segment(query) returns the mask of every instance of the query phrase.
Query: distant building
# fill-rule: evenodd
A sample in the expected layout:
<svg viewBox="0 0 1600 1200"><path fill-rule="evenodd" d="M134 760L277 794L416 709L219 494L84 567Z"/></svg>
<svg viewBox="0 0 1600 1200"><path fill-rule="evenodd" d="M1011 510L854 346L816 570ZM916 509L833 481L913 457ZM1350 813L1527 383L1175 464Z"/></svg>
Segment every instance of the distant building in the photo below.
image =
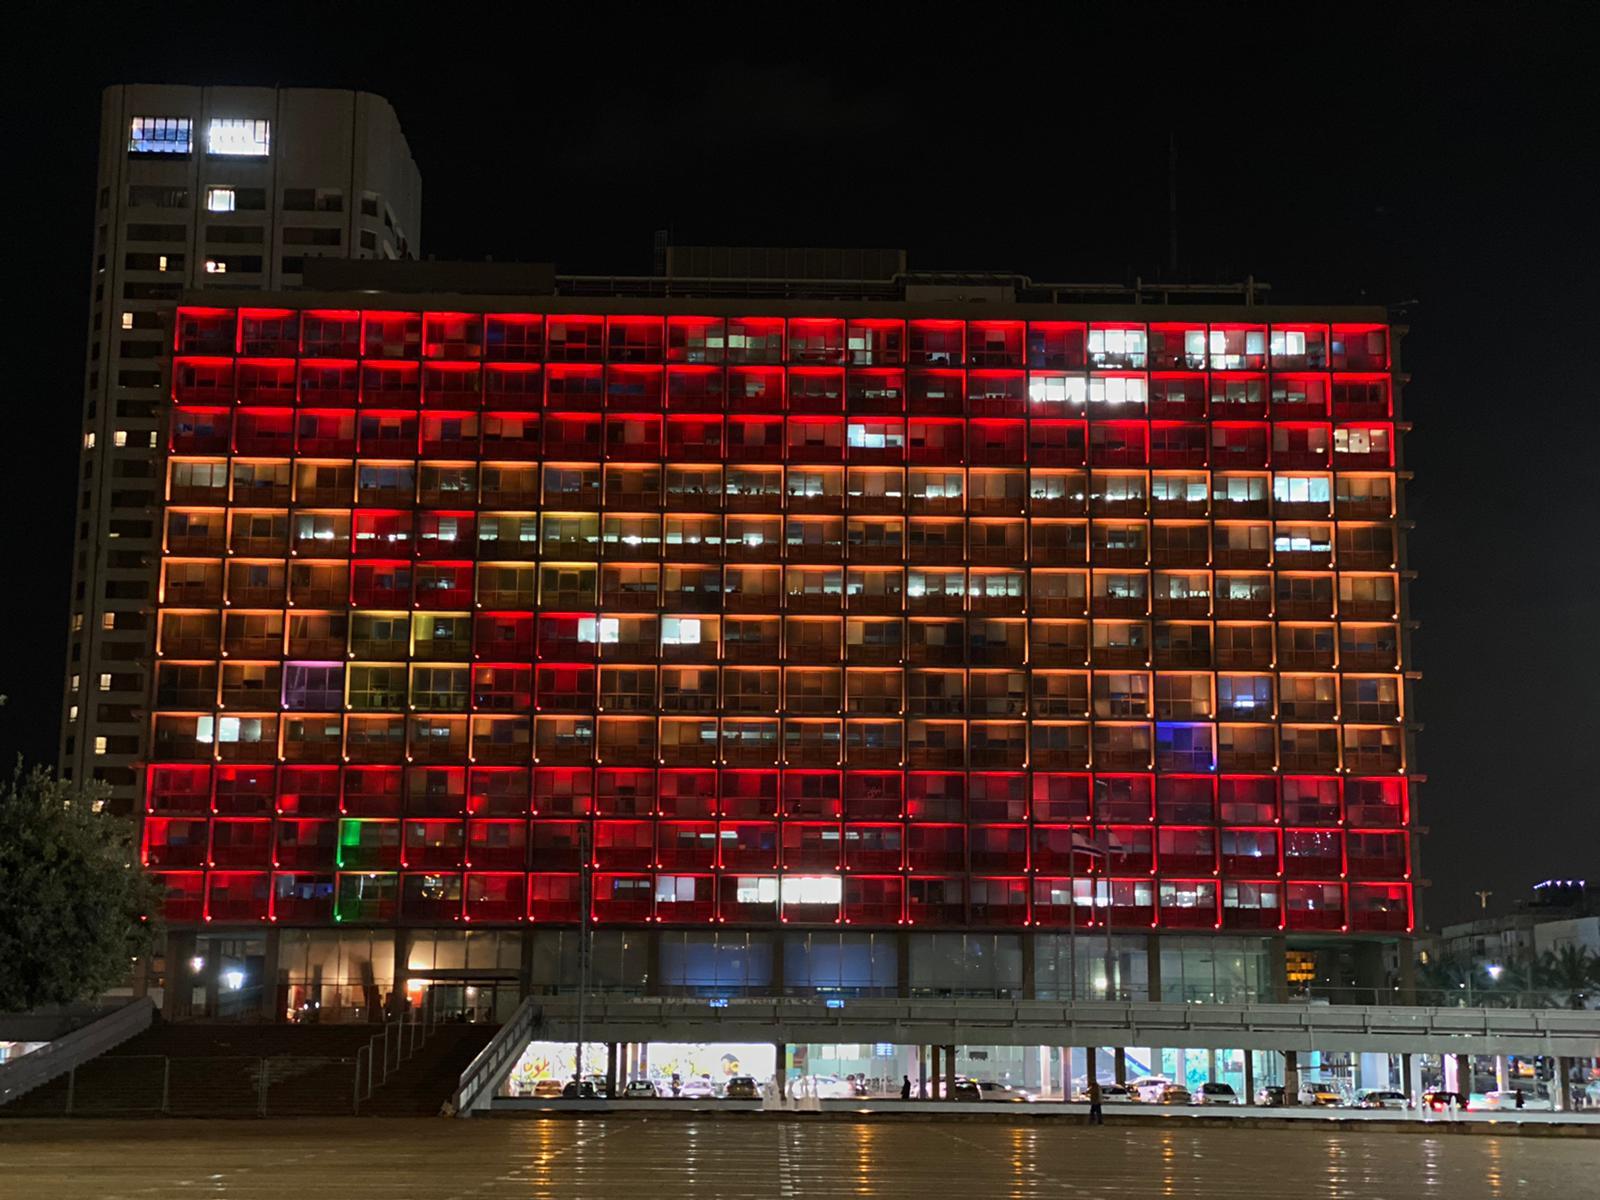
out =
<svg viewBox="0 0 1600 1200"><path fill-rule="evenodd" d="M307 260L322 256L394 260L415 255L420 231L421 180L393 109L380 97L353 91L117 84L103 93L80 471L60 760L62 777L109 783L114 806L128 812L142 795L142 766L149 725L150 660L161 562L166 365L172 347L172 310L180 292L203 286L215 294L297 286Z"/></svg>

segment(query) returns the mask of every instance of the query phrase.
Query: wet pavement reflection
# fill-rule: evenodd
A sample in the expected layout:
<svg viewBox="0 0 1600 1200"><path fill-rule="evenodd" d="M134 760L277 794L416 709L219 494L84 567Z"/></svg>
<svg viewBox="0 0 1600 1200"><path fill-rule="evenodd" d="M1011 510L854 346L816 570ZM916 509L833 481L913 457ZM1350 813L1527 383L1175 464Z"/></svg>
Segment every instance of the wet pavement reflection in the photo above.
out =
<svg viewBox="0 0 1600 1200"><path fill-rule="evenodd" d="M1600 1170L1600 1143L1594 1139L1267 1129L1034 1126L940 1120L872 1123L616 1118L542 1120L126 1121L0 1121L0 1197L103 1200L199 1196L303 1200L559 1200L645 1196L815 1200L834 1197L916 1198L945 1196L1130 1200L1152 1196L1239 1200L1405 1197L1409 1199L1588 1195Z"/></svg>

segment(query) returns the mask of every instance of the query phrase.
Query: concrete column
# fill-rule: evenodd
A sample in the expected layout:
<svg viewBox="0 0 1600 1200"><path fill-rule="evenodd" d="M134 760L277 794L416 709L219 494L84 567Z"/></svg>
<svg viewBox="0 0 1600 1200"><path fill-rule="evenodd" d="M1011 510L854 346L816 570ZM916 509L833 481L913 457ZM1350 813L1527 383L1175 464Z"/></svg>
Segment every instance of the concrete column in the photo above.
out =
<svg viewBox="0 0 1600 1200"><path fill-rule="evenodd" d="M1254 1059L1255 1051L1248 1049L1242 1049L1244 1094L1240 1101L1245 1104L1255 1104L1255 1082Z"/></svg>
<svg viewBox="0 0 1600 1200"><path fill-rule="evenodd" d="M1417 1004L1416 994L1415 945L1410 937L1401 938L1398 954L1399 962L1398 980L1399 992L1395 1001L1401 1005L1409 1006Z"/></svg>
<svg viewBox="0 0 1600 1200"><path fill-rule="evenodd" d="M1153 1002L1160 1002L1163 998L1163 986L1160 955L1161 935L1153 932L1147 935L1146 942L1148 993L1148 999ZM1108 999L1114 998L1109 989L1112 981L1108 980Z"/></svg>
<svg viewBox="0 0 1600 1200"><path fill-rule="evenodd" d="M1390 1085L1390 1062L1388 1054L1362 1052L1357 1061L1357 1085L1359 1089L1387 1089Z"/></svg>
<svg viewBox="0 0 1600 1200"><path fill-rule="evenodd" d="M777 1085L777 1090L780 1097L786 1096L787 1086L787 1043L779 1042L774 1044L775 1056L775 1068L774 1075Z"/></svg>
<svg viewBox="0 0 1600 1200"><path fill-rule="evenodd" d="M1284 1064L1284 1097L1286 1106L1299 1105L1299 1095L1300 1081L1298 1057L1297 1051L1289 1050L1283 1052Z"/></svg>
<svg viewBox="0 0 1600 1200"><path fill-rule="evenodd" d="M1092 1046L1086 1046L1084 1050L1085 1060L1085 1078L1086 1088L1097 1080L1097 1057L1096 1048Z"/></svg>
<svg viewBox="0 0 1600 1200"><path fill-rule="evenodd" d="M939 1069L939 1051L937 1046L930 1045L926 1047L919 1047L919 1062L921 1068L922 1096L928 1099L935 1098L938 1091Z"/></svg>
<svg viewBox="0 0 1600 1200"><path fill-rule="evenodd" d="M1127 1061L1125 1048L1119 1046L1114 1049L1114 1074L1115 1082L1119 1084L1127 1084Z"/></svg>
<svg viewBox="0 0 1600 1200"><path fill-rule="evenodd" d="M1472 1062L1472 1056L1465 1054L1455 1056L1457 1060L1458 1090L1465 1096L1469 1096L1473 1088L1474 1078L1474 1072Z"/></svg>
<svg viewBox="0 0 1600 1200"><path fill-rule="evenodd" d="M1401 1088L1409 1103L1415 1104L1420 1093L1420 1065L1415 1054L1408 1052L1402 1054L1401 1075Z"/></svg>
<svg viewBox="0 0 1600 1200"><path fill-rule="evenodd" d="M947 1044L944 1049L945 1083L945 1097L947 1101L954 1100L954 1089L956 1078L956 1046Z"/></svg>
<svg viewBox="0 0 1600 1200"><path fill-rule="evenodd" d="M1554 1076L1551 1082L1551 1092L1552 1104L1555 1111L1566 1112L1569 1108L1569 1091L1570 1059L1558 1056L1554 1061Z"/></svg>
<svg viewBox="0 0 1600 1200"><path fill-rule="evenodd" d="M259 982L258 1009L261 1016L268 1021L281 1022L285 1019L286 999L280 991L278 962L279 958L280 930L275 926L266 929L264 936L264 952Z"/></svg>
<svg viewBox="0 0 1600 1200"><path fill-rule="evenodd" d="M521 997L526 997L533 991L534 940L536 935L534 930L523 930L520 937L519 974L519 988Z"/></svg>
<svg viewBox="0 0 1600 1200"><path fill-rule="evenodd" d="M1215 1048L1207 1048L1206 1052L1207 1058L1207 1078L1208 1082L1216 1082L1217 1072L1217 1052Z"/></svg>
<svg viewBox="0 0 1600 1200"><path fill-rule="evenodd" d="M1497 1090L1504 1091L1510 1087L1508 1057L1502 1054L1494 1056L1495 1086Z"/></svg>
<svg viewBox="0 0 1600 1200"><path fill-rule="evenodd" d="M607 1093L608 1097L617 1097L618 1090L619 1046L614 1042L607 1042L607 1060L606 1071Z"/></svg>
<svg viewBox="0 0 1600 1200"><path fill-rule="evenodd" d="M1447 1091L1459 1091L1460 1074L1458 1064L1458 1056L1443 1054L1441 1058L1441 1076L1443 1089Z"/></svg>
<svg viewBox="0 0 1600 1200"><path fill-rule="evenodd" d="M644 994L653 996L661 994L660 976L661 972L660 959L660 930L646 930L643 935L646 943L646 961L644 985Z"/></svg>
<svg viewBox="0 0 1600 1200"><path fill-rule="evenodd" d="M162 1008L162 1016L169 1020L180 1019L191 1015L192 1003L191 998L195 977L191 967L191 960L195 953L196 939L194 933L189 931L169 931L166 936L164 953L165 979Z"/></svg>

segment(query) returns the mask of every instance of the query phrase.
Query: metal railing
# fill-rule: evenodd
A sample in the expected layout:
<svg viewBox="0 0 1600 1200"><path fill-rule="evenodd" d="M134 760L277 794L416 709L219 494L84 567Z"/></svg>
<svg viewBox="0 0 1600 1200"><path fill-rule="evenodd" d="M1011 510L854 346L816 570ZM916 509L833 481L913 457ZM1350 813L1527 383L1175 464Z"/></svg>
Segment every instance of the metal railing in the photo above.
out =
<svg viewBox="0 0 1600 1200"><path fill-rule="evenodd" d="M1146 1045L1223 1048L1353 1050L1431 1053L1527 1053L1589 1057L1600 1055L1600 1011L1404 1006L1337 1006L1298 1004L1209 1004L924 998L687 1000L670 998L589 997L587 1037L598 1042L635 1040L950 1043L980 1045ZM576 1031L577 996L543 1000L545 1036L561 1040Z"/></svg>
<svg viewBox="0 0 1600 1200"><path fill-rule="evenodd" d="M470 1117L474 1111L486 1107L499 1087L526 1049L535 1029L542 1019L542 1007L533 997L524 999L511 1017L462 1073L446 1112L460 1118Z"/></svg>
<svg viewBox="0 0 1600 1200"><path fill-rule="evenodd" d="M420 1006L407 1006L399 1019L385 1024L381 1033L373 1036L357 1053L353 1081L352 1111L359 1114L362 1103L371 1099L375 1088L383 1086L405 1061L415 1056L437 1028L437 1007L434 990L428 989Z"/></svg>
<svg viewBox="0 0 1600 1200"><path fill-rule="evenodd" d="M35 1051L0 1065L0 1106L65 1074L71 1075L77 1067L96 1058L149 1028L156 1012L150 998L139 998L83 1027L49 1042Z"/></svg>
<svg viewBox="0 0 1600 1200"><path fill-rule="evenodd" d="M219 1056L107 1055L68 1070L63 1088L37 1093L6 1114L20 1116L117 1117L139 1115L198 1117L231 1117L344 1113L341 1084L355 1060L346 1056Z"/></svg>

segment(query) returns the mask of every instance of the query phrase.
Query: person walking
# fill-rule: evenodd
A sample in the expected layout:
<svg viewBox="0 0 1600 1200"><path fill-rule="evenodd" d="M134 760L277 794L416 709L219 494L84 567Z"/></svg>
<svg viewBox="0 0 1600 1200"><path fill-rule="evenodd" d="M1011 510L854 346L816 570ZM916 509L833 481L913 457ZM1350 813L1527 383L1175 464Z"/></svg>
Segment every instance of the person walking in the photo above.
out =
<svg viewBox="0 0 1600 1200"><path fill-rule="evenodd" d="M1098 1081L1090 1079L1086 1089L1089 1102L1089 1110L1086 1123L1092 1125L1103 1125L1102 1096L1102 1090Z"/></svg>
<svg viewBox="0 0 1600 1200"><path fill-rule="evenodd" d="M900 1100L905 1101L910 1100L912 1092L912 1086L908 1073L903 1078L902 1086L900 1090Z"/></svg>

